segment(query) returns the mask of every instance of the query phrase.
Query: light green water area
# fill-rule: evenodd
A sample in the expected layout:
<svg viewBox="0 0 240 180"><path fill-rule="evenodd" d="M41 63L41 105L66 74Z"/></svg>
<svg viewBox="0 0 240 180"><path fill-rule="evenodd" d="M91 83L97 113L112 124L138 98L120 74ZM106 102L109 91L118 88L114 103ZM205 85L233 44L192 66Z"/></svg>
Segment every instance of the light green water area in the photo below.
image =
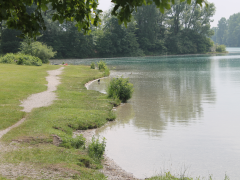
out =
<svg viewBox="0 0 240 180"><path fill-rule="evenodd" d="M110 78L122 76L129 79L134 86L135 91L131 100L117 108L117 120L104 126L98 130L98 134L107 139L106 154L125 170L132 173L139 178L149 177L164 172L171 171L172 174L179 175L184 174L193 177L207 177L210 173L214 179L224 179L225 173L233 180L240 179L240 48L227 48L230 54L222 55L208 55L164 57L127 58L111 59L106 59L107 64L113 69ZM89 88L95 90L105 93L109 78L102 79L100 85L96 82L92 83ZM90 64L90 60L82 60L81 63Z"/></svg>

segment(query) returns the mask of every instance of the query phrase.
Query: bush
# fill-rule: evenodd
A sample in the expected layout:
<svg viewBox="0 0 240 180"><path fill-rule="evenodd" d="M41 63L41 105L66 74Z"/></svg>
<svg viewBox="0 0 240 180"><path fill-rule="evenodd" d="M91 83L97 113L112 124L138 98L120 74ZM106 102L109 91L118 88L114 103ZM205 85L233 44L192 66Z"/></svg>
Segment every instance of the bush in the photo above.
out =
<svg viewBox="0 0 240 180"><path fill-rule="evenodd" d="M85 143L86 139L82 136L84 135L80 135L80 136L75 137L77 138L67 137L62 138L62 143L59 145L62 147L69 148L73 148L78 149L82 147L85 147Z"/></svg>
<svg viewBox="0 0 240 180"><path fill-rule="evenodd" d="M20 65L30 65L30 66L32 65L37 66L41 66L42 64L41 58L40 60L38 57L36 57L29 55L19 54L17 55L18 57L17 64Z"/></svg>
<svg viewBox="0 0 240 180"><path fill-rule="evenodd" d="M100 160L104 157L103 156L105 149L106 146L105 137L102 142L99 141L99 137L98 139L94 139L96 138L93 136L91 144L89 144L88 148L88 152L89 156L95 159L96 160Z"/></svg>
<svg viewBox="0 0 240 180"><path fill-rule="evenodd" d="M29 54L30 55L35 56L41 59L43 63L48 63L50 58L54 57L55 56L57 52L54 52L51 46L48 46L40 42L34 41L36 42L31 42L31 39L27 38L26 38L24 42L22 42L20 47L21 53L25 54Z"/></svg>
<svg viewBox="0 0 240 180"><path fill-rule="evenodd" d="M95 63L93 61L90 66L91 69L95 69Z"/></svg>
<svg viewBox="0 0 240 180"><path fill-rule="evenodd" d="M107 67L106 63L104 62L106 61L102 61L102 60L98 62L97 61L98 67L98 69L101 71L105 71L105 70Z"/></svg>
<svg viewBox="0 0 240 180"><path fill-rule="evenodd" d="M121 77L122 78L114 78L111 80L107 90L108 97L110 97L116 99L118 99L117 98L121 100L121 102L125 102L132 97L133 90L134 92L133 86L129 81L128 79L125 79Z"/></svg>
<svg viewBox="0 0 240 180"><path fill-rule="evenodd" d="M218 45L216 49L217 52L225 52L226 50L226 46L224 45Z"/></svg>
<svg viewBox="0 0 240 180"><path fill-rule="evenodd" d="M30 55L20 54L16 54L11 53L7 54L0 59L0 62L3 63L15 63L19 65L26 65L41 66L42 64L42 60L37 57L35 57Z"/></svg>
<svg viewBox="0 0 240 180"><path fill-rule="evenodd" d="M106 67L104 71L104 74L103 74L105 77L110 75L110 71L108 67Z"/></svg>
<svg viewBox="0 0 240 180"><path fill-rule="evenodd" d="M6 55L0 58L0 62L3 63L5 63L12 64L16 62L13 60L16 60L15 55L12 53L7 53Z"/></svg>

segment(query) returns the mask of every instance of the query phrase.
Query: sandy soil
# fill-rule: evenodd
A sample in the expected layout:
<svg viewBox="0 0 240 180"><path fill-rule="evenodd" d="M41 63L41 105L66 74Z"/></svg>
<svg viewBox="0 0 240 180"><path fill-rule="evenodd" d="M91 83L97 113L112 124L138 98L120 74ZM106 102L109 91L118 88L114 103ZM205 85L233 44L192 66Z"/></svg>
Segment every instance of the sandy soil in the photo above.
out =
<svg viewBox="0 0 240 180"><path fill-rule="evenodd" d="M57 87L60 83L60 78L57 76L61 74L64 67L62 67L56 70L47 71L49 75L49 76L45 77L48 82L47 86L48 88L46 91L29 96L26 100L22 101L22 104L19 106L22 106L24 109L21 111L30 112L33 108L37 108L51 105L56 98L56 94L52 91L56 91L57 89Z"/></svg>

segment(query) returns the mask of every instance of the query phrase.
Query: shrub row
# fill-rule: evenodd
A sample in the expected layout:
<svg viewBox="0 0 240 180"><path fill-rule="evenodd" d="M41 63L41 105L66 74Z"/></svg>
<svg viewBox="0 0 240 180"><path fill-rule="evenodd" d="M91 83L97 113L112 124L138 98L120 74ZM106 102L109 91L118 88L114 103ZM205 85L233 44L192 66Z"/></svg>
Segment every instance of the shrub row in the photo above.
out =
<svg viewBox="0 0 240 180"><path fill-rule="evenodd" d="M19 65L23 65L36 66L41 66L42 64L42 60L37 57L29 55L21 54L22 53L15 54L11 53L7 53L7 54L0 58L0 63L15 64L15 63Z"/></svg>

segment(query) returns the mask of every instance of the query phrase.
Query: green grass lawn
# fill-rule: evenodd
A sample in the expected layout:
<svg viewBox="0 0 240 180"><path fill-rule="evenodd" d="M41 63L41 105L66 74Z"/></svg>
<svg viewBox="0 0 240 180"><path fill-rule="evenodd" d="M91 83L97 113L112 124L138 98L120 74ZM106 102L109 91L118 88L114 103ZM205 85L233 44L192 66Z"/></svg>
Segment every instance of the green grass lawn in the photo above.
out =
<svg viewBox="0 0 240 180"><path fill-rule="evenodd" d="M9 144L13 140L17 140L21 142L18 146L19 150L14 150L7 152L1 154L0 163L30 163L37 167L41 167L58 166L80 172L75 178L80 179L105 179L104 175L96 170L102 167L101 163L88 156L87 150L83 148L77 149L72 148L68 149L67 148L54 146L52 142L52 135L54 134L64 138L71 138L73 131L78 130L100 127L106 123L110 112L113 106L107 96L96 91L87 90L84 85L88 81L101 77L103 73L85 66L66 66L61 76L61 83L56 91L58 98L51 106L34 109L31 113L27 114L25 122L16 128L4 135L1 141ZM18 121L25 114L20 112L19 99L24 99L30 94L46 90L45 83L46 85L45 76L47 76L46 70L59 68L59 66L44 65L40 70L33 66L29 67L13 65L0 65L5 69L1 74L0 84L7 84L4 89L5 93L1 92L2 108L6 109L0 112L5 116L3 129ZM12 104L14 115L6 114L7 104ZM11 119L16 119L11 123L7 123Z"/></svg>
<svg viewBox="0 0 240 180"><path fill-rule="evenodd" d="M47 86L44 85L48 83L45 78L47 75L47 70L52 70L60 67L46 65L40 66L22 66L10 64L0 64L0 123L0 130L5 129L10 126L14 124L27 114L19 110L24 109L18 105L20 105L20 101L26 99L30 94L41 92L47 90Z"/></svg>

